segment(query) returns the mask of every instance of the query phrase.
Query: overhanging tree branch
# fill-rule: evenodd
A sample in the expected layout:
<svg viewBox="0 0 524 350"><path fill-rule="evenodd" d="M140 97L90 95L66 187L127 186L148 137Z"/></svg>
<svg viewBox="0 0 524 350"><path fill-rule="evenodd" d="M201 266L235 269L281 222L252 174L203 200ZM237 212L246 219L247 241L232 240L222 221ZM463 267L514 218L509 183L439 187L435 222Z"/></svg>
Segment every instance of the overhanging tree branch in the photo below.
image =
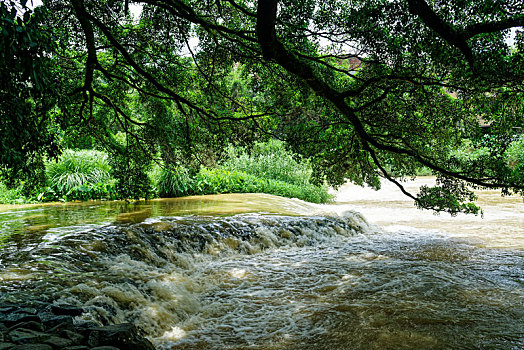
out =
<svg viewBox="0 0 524 350"><path fill-rule="evenodd" d="M424 0L407 0L409 10L412 14L417 16L421 19L423 23L440 36L451 45L457 48L461 51L469 65L472 66L474 61L473 53L471 49L468 45L465 38L462 34L447 23L438 16Z"/></svg>
<svg viewBox="0 0 524 350"><path fill-rule="evenodd" d="M354 110L348 106L344 100L343 94L339 93L317 77L312 68L289 53L277 38L275 26L276 22L277 8L278 0L260 0L258 3L257 16L257 35L265 60L273 60L290 72L302 78L312 89L318 95L324 97L333 103L337 108L349 121L353 125L355 130L362 142L364 149L370 150L371 146L377 149L411 157L431 169L446 176L450 176L482 187L491 188L509 188L524 189L524 185L515 183L508 184L500 182L486 182L473 177L466 176L462 173L444 168L435 163L431 162L422 155L415 151L395 146L387 145L381 143L369 135L361 121L355 114ZM420 0L408 0L418 2Z"/></svg>

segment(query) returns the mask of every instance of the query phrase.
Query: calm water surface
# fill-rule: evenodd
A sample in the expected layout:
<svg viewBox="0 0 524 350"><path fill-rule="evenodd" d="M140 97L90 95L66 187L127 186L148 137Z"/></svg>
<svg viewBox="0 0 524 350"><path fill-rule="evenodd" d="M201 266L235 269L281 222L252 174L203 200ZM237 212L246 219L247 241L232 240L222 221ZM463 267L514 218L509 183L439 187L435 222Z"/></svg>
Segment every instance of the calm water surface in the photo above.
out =
<svg viewBox="0 0 524 350"><path fill-rule="evenodd" d="M380 193L348 184L338 191L336 204L322 206L266 195L223 195L152 201L133 205L122 203L94 203L0 208L0 299L12 300L33 298L83 306L86 311L81 317L102 323L133 322L161 349L524 349L524 208L521 198L501 198L494 192L479 193L485 217L439 215L419 211L392 186L385 183ZM432 178L421 178L409 187L431 182Z"/></svg>

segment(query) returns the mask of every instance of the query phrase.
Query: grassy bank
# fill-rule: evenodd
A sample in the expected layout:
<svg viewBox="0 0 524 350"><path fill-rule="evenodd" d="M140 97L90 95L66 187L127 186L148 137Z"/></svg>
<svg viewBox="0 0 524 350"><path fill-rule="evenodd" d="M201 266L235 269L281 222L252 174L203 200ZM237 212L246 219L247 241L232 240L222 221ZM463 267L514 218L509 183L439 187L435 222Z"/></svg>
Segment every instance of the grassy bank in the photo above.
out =
<svg viewBox="0 0 524 350"><path fill-rule="evenodd" d="M214 168L202 168L192 172L182 166L154 166L148 173L151 191L150 197L173 197L225 193L265 193L303 200L316 203L324 203L332 200L325 186L318 186L311 183L312 168L308 162L287 151L281 141L271 141L266 143L256 143L251 150L229 147L220 163ZM125 198L119 191L106 153L93 150L66 150L58 160L46 162L46 186L29 195L22 195L21 186L12 189L0 182L0 203L13 204L54 201L66 201L100 199L110 200Z"/></svg>
<svg viewBox="0 0 524 350"><path fill-rule="evenodd" d="M312 168L308 162L287 151L282 142L274 140L266 143L256 143L251 151L241 148L229 147L223 160L217 168L209 169L203 168L192 177L188 170L180 167L172 169L163 168L153 176L153 181L159 195L163 197L172 197L190 195L225 193L265 193L292 198L296 198L315 203L327 203L333 198L328 194L327 186L319 186L311 183Z"/></svg>

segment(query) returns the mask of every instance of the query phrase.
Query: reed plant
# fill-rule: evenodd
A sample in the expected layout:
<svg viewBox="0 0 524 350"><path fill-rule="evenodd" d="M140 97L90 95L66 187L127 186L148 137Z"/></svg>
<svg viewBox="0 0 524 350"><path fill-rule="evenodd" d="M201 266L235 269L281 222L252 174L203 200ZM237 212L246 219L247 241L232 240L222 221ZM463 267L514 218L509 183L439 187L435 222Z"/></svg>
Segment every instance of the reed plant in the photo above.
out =
<svg viewBox="0 0 524 350"><path fill-rule="evenodd" d="M67 199L86 199L103 198L109 195L110 189L114 181L111 175L111 168L108 161L108 157L106 153L100 151L90 150L65 150L61 156L55 161L50 161L46 163L46 175L49 187L48 192L52 191L59 197L67 196Z"/></svg>
<svg viewBox="0 0 524 350"><path fill-rule="evenodd" d="M228 171L239 171L262 178L280 181L300 186L307 186L310 182L313 170L309 162L287 150L284 143L278 140L273 139L267 142L259 142L255 143L251 151L241 148L231 146L227 147L225 160L221 164L221 168Z"/></svg>
<svg viewBox="0 0 524 350"><path fill-rule="evenodd" d="M300 185L293 184L286 182L257 176L240 171L232 171L221 169L202 169L195 178L194 185L195 194L236 193L266 193L291 198L296 198L310 202L317 203L325 203L331 201L332 197L328 192L326 187L317 186L309 183Z"/></svg>
<svg viewBox="0 0 524 350"><path fill-rule="evenodd" d="M152 179L153 184L159 196L164 197L178 197L192 194L196 194L194 187L194 180L187 169L181 166L171 168L167 168L163 167L152 172L150 176Z"/></svg>

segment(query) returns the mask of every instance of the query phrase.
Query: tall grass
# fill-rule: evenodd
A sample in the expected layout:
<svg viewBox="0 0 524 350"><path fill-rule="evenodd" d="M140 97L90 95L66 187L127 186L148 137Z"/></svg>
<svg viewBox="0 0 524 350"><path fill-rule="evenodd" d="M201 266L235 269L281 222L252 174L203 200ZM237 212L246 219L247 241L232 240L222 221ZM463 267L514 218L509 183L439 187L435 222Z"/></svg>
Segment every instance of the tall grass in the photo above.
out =
<svg viewBox="0 0 524 350"><path fill-rule="evenodd" d="M266 179L271 179L285 182L291 184L302 186L310 184L312 173L312 168L308 161L297 156L286 150L285 145L282 141L273 139L265 143L259 142L256 143L250 153L246 149L229 146L226 151L227 155L225 160L221 164L221 169L232 171L238 171Z"/></svg>
<svg viewBox="0 0 524 350"><path fill-rule="evenodd" d="M230 147L227 150L227 158L218 168L212 169L203 168L192 177L187 169L180 167L172 169L158 169L150 173L159 195L165 197L177 197L187 195L214 194L219 193L265 193L304 200L317 203L324 203L330 201L332 197L328 193L326 186L316 186L310 183L312 169L308 162L294 156L286 150L282 142L274 140L267 143L257 143L249 154L246 149Z"/></svg>
<svg viewBox="0 0 524 350"><path fill-rule="evenodd" d="M196 176L194 184L196 192L200 194L227 193L266 193L291 198L296 198L315 203L325 203L332 200L332 196L328 193L327 188L322 187L311 184L297 185L282 181L260 177L240 171L230 171L222 169L202 169Z"/></svg>
<svg viewBox="0 0 524 350"><path fill-rule="evenodd" d="M93 150L82 150L78 151L70 150L65 150L58 160L46 163L46 175L49 187L56 191L58 195L66 195L75 192L88 192L97 186L100 190L101 186L113 184L114 180L111 176L111 168L108 162L108 157L106 153Z"/></svg>
<svg viewBox="0 0 524 350"><path fill-rule="evenodd" d="M161 197L178 197L191 194L195 194L194 184L194 180L190 175L188 170L183 167L178 167L171 169L163 168L152 173L152 181L154 186Z"/></svg>

